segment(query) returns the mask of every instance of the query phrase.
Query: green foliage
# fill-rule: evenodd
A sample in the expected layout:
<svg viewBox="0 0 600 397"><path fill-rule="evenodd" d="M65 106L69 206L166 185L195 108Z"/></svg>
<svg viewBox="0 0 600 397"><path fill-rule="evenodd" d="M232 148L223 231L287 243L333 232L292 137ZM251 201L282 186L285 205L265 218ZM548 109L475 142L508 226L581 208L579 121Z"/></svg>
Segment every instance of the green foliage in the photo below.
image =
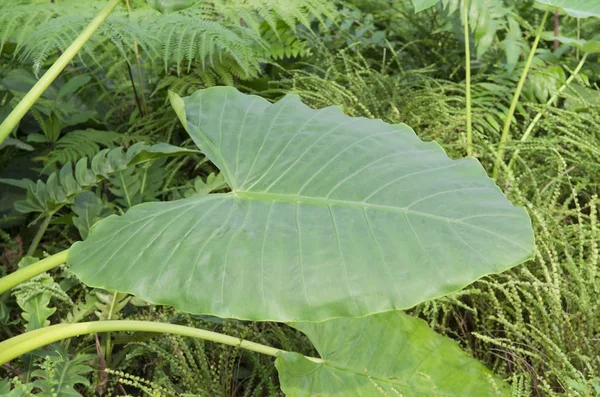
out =
<svg viewBox="0 0 600 397"><path fill-rule="evenodd" d="M412 0L415 7L415 12L421 11L440 3L450 16L460 11L465 1L467 1L468 13L468 21L470 29L475 35L475 39L477 44L477 56L480 57L490 48L496 38L497 32L508 29L507 40L503 43L508 56L511 57L511 42L520 39L520 32L519 27L515 20L510 14L511 8L506 5L504 0ZM516 50L518 54L518 44Z"/></svg>
<svg viewBox="0 0 600 397"><path fill-rule="evenodd" d="M166 157L188 155L198 152L165 144L148 145L143 143L139 143L132 146L125 151L121 148L105 149L97 153L88 164L87 156L78 160L74 170L72 164L68 163L57 172L50 174L46 182L39 180L35 183L29 180L18 181L1 178L0 182L27 188L27 199L15 203L15 208L22 213L38 212L44 215L52 214L65 205L70 205L79 194L116 174L123 175L128 169L133 172L131 167Z"/></svg>
<svg viewBox="0 0 600 397"><path fill-rule="evenodd" d="M512 206L474 160L451 161L436 143L422 143L407 126L345 116L338 108L309 109L295 96L288 96L272 105L262 98L242 94L233 88L215 86L184 99L174 96L173 105L194 141L222 173L232 193L200 196L167 203L155 203L133 208L123 216L107 218L96 225L85 242L76 244L69 252L69 265L83 282L107 289L129 292L156 304L170 304L187 312L254 320L297 321L317 321L340 316L360 316L409 306L454 291L488 273L500 272L529 258L533 243L528 217L523 210ZM325 287L342 273L345 281L335 287ZM378 272L367 271L363 265L369 261L379 268ZM111 276L127 264L123 277ZM95 255L100 249L112 253L109 257ZM410 262L393 258L411 258Z"/></svg>
<svg viewBox="0 0 600 397"><path fill-rule="evenodd" d="M92 158L101 150L101 146L108 147L112 147L121 140L121 135L113 131L102 131L90 129L84 130L76 130L68 133L56 141L50 153L43 160L48 164L52 164L56 163L63 165L70 163L75 163L83 157Z"/></svg>
<svg viewBox="0 0 600 397"><path fill-rule="evenodd" d="M594 148L599 144L600 108L594 104L597 88L582 96L580 88L565 91L558 104L568 103L571 110L551 108L541 122L534 138L524 143L515 142L509 147L520 150L511 179L503 184L510 198L532 210L538 248L535 262L504 275L488 278L463 292L418 306L417 313L428 318L432 326L459 340L463 346L507 379L512 379L514 396L545 395L553 396L566 395L583 396L594 395L598 377L592 358L597 356L594 346L589 344L589 336L598 333L594 304L598 278L590 272L595 266L598 257L594 234L598 229L597 182L588 176L598 174L599 152ZM277 85L282 91L294 91L315 108L340 103L346 113L397 122L403 121L415 127L421 137L440 140L453 157L463 155L463 144L458 133L463 127L462 88L452 82L436 81L410 71L392 75L387 71L399 69L370 61L353 52L346 52L318 63L327 73L311 73L305 69L293 71ZM502 119L514 80L498 75L486 76L491 81L478 83L474 88L477 138L475 151L485 164L493 162L494 142L498 136L497 120ZM530 110L540 109L537 105L525 103L519 113L527 124Z"/></svg>
<svg viewBox="0 0 600 397"><path fill-rule="evenodd" d="M22 311L21 315L25 321L25 331L31 331L45 327L50 324L49 317L55 313L56 307L50 307L50 301L52 297L60 301L72 303L71 300L54 280L46 274L42 274L27 282L20 284L13 293L17 297L17 302ZM34 263L39 259L31 257L24 257L19 264L21 268Z"/></svg>
<svg viewBox="0 0 600 397"><path fill-rule="evenodd" d="M415 396L495 396L508 395L508 388L479 363L466 356L455 343L435 333L423 321L400 312L390 312L357 319L342 318L318 323L297 323L292 325L307 335L315 346L324 362L314 362L296 353L282 353L275 362L280 375L282 390L289 396L312 396L316 394L323 394L334 397L352 395L370 396L395 395L410 397Z"/></svg>
<svg viewBox="0 0 600 397"><path fill-rule="evenodd" d="M74 214L72 221L77 228L83 240L86 238L92 225L101 219L107 216L111 213L106 207L103 201L90 191L84 191L76 196L73 201L72 210Z"/></svg>
<svg viewBox="0 0 600 397"><path fill-rule="evenodd" d="M84 376L92 371L89 361L95 357L92 355L78 355L72 358L68 358L68 353L57 346L51 353L46 355L45 360L40 366L40 369L34 371L32 375L39 378L33 382L34 389L39 389L36 395L48 397L59 396L71 397L82 396L75 388L78 385L89 386L89 380Z"/></svg>
<svg viewBox="0 0 600 397"><path fill-rule="evenodd" d="M119 213L141 202L199 197L230 190L225 177L206 157L182 155L114 168L105 154L96 166L104 175L92 175L94 166L86 160L83 167L94 181L60 203L52 201L64 187L57 167L71 166L70 176L78 183L75 163L83 157L93 158L103 149L126 148L137 142L164 142L186 147L187 137L166 101L168 89L187 96L199 89L224 83L274 99L295 92L312 108L339 106L348 115L411 125L422 140L437 140L452 158L464 157L465 137L464 42L459 1L360 0L333 5L315 1L251 0L198 2L129 0L130 12L122 5L35 105L10 139L1 144L0 178L12 185L2 188L2 209L22 199L38 177L43 185L39 198L31 194L25 208L37 211L16 217L13 212L2 218L0 274L11 273L37 231L26 223L50 212L54 214L39 247L52 254L87 236L91 225L110 214ZM506 159L512 159L497 182L507 196L531 214L537 247L534 260L510 272L484 278L462 291L417 305L412 311L511 384L510 396L594 396L600 392L597 339L598 329L598 209L600 148L600 70L596 48L600 23L593 1L471 0L468 14L478 57L471 60L474 154L488 170L495 161L496 144L534 31L545 9L559 8L558 33L544 32L514 117ZM39 350L1 368L0 395L126 395L275 396L298 387L277 377L273 358L183 337L114 333L110 336L84 336ZM37 277L0 297L0 339L51 323L73 323L100 318L144 319L201 327L311 356L317 355L307 338L292 328L276 324L233 321L184 314L171 307L156 307L137 298L84 286L68 271ZM105 2L91 1L0 0L0 120L2 120ZM373 368L390 350L387 342L368 365L359 365L352 377L364 381L365 389L379 389L402 378L375 379ZM304 326L321 331L334 326L335 331L310 336L314 340L340 341L339 324L358 320L341 319ZM95 371L70 371L71 389L60 387L61 369L80 358ZM542 106L570 76L584 53L588 53L586 64L555 102ZM218 241L232 223L204 224ZM536 113L543 114L526 141L518 141ZM360 339L357 352L375 345L378 335ZM335 372L331 367L308 364L314 375ZM251 260L229 252L229 264ZM408 366L418 353L394 362ZM117 276L123 275L129 259L121 261ZM111 369L105 369L107 351L112 351ZM484 387L502 387L503 383L483 381ZM414 2L422 8L439 4L415 15ZM99 361L91 364L90 352L98 352ZM418 369L411 381L426 379ZM301 373L300 378L313 382L311 374ZM339 352L356 341L340 343ZM241 279L249 277L243 270L234 274ZM421 369L436 361L429 357ZM338 285L341 272L332 277ZM240 241L240 232L231 245Z"/></svg>
<svg viewBox="0 0 600 397"><path fill-rule="evenodd" d="M125 59L133 59L133 42L137 43L149 61L161 65L166 69L174 66L177 71L190 70L192 63L202 65L203 69L213 71L223 81L232 82L232 76L248 78L258 74L265 50L269 48L268 37L262 37L260 27L263 20L277 34L278 20L293 28L299 23L309 27L311 18L327 15L333 17L334 11L331 5L316 0L288 1L240 0L235 2L223 1L199 2L189 7L163 15L158 15L147 6L139 5L130 14L121 8L113 13L79 55L79 61L109 68L112 58L110 54L119 54ZM3 0L0 4L0 44L13 43L21 61L33 64L37 72L57 50L63 51L96 13L99 5L93 1L62 1L55 4L36 4L33 13L31 1L26 0L14 1Z"/></svg>
<svg viewBox="0 0 600 397"><path fill-rule="evenodd" d="M557 8L562 10L569 15L577 18L600 17L600 4L594 1L576 0L535 0L537 3L549 6L548 8Z"/></svg>

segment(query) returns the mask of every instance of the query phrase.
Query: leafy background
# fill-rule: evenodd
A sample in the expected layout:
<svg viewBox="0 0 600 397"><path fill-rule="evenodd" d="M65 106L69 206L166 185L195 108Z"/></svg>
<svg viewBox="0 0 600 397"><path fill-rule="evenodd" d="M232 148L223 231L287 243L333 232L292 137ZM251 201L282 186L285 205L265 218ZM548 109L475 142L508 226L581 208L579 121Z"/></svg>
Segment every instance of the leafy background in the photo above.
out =
<svg viewBox="0 0 600 397"><path fill-rule="evenodd" d="M326 4L318 1L212 1L161 14L140 0L119 7L88 45L37 103L2 150L0 161L2 219L0 273L8 273L48 253L55 253L86 237L91 224L111 214L120 214L136 203L169 200L229 190L223 177L202 154L156 147L144 161L133 161L139 150L161 142L195 150L166 99L168 89L184 96L200 88L225 84L275 100L294 92L313 109L337 104L346 114L409 124L423 140L437 140L452 158L465 157L464 52L459 0L446 0L417 14L410 0L357 0ZM500 174L499 185L514 204L525 207L533 220L537 246L534 260L502 275L487 277L458 293L417 306L411 310L510 383L514 396L593 396L600 392L600 365L598 358L598 197L600 108L598 55L591 55L578 76L549 108L528 141L519 140L533 117L571 74L583 54L573 43L552 41L555 19L550 17L516 113L506 158L514 157L513 166ZM282 395L272 359L232 349L173 336L153 338L123 334L114 337L110 358L104 336L82 337L26 356L0 369L0 376L16 386L11 395L54 393L121 395ZM265 323L232 322L185 314L166 307L156 307L125 295L82 286L67 268L39 276L0 298L1 338L56 323L119 318L162 320L204 327L310 355L316 355L306 337L290 327ZM473 120L475 155L491 174L504 117L530 45L543 13L532 1L471 0L469 10L473 42ZM0 0L0 117L4 117L43 72L89 21L103 3L95 1ZM597 39L600 23L598 18L577 19L561 12L556 19L562 37ZM64 166L76 171L75 183L60 176ZM48 225L39 243L31 245L44 221Z"/></svg>

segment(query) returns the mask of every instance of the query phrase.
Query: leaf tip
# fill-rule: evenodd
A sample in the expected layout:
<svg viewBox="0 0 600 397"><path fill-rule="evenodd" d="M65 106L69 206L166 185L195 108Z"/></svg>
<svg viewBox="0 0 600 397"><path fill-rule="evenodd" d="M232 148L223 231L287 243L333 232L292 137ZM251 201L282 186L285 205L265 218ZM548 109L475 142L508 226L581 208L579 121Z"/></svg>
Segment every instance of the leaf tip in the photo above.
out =
<svg viewBox="0 0 600 397"><path fill-rule="evenodd" d="M183 99L177 94L173 91L169 90L168 95L171 105L175 111L178 117L186 130L188 130L185 108L185 103Z"/></svg>

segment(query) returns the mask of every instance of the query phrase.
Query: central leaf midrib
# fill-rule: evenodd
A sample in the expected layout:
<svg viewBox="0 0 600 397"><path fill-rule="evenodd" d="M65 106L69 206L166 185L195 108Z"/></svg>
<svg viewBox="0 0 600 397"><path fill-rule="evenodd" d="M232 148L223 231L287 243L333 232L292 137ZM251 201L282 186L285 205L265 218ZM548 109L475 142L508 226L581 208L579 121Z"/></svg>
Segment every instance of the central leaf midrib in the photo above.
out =
<svg viewBox="0 0 600 397"><path fill-rule="evenodd" d="M391 212L405 214L412 214L420 216L427 217L447 222L453 222L462 224L466 224L459 219L449 218L424 212L416 211L403 207L396 207L370 203L341 200L319 197L290 194L264 193L258 192L236 191L232 191L232 194L238 198L262 201L274 201L294 203L300 203L323 206L333 206L360 209L360 210L369 209L380 211Z"/></svg>

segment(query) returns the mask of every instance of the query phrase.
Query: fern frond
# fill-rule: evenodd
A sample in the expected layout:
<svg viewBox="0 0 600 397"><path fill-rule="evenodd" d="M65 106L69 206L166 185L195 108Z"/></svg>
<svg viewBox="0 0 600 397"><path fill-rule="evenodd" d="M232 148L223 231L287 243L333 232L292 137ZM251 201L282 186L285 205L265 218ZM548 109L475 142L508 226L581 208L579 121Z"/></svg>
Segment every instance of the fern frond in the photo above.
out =
<svg viewBox="0 0 600 397"><path fill-rule="evenodd" d="M232 76L247 78L256 76L260 69L260 63L264 61L268 42L260 35L263 21L277 33L279 20L295 30L297 24L310 25L312 18L319 18L323 15L334 17L335 11L332 5L315 0L304 0L292 2L285 0L243 0L229 1L220 0L209 2L200 2L195 6L166 15L160 15L147 6L134 10L129 16L122 7L114 11L78 55L78 62L87 65L97 65L104 69L110 68L114 55L133 62L133 42L138 44L147 63L161 66L167 71L172 65L178 73L198 65L207 70L212 69L218 77L230 81ZM77 36L95 14L98 4L91 0L80 1L66 0L56 4L32 5L27 1L0 0L0 46L9 41L15 43L20 61L32 64L37 73L49 58L64 50Z"/></svg>
<svg viewBox="0 0 600 397"><path fill-rule="evenodd" d="M121 140L122 135L113 131L103 131L91 129L73 131L66 134L57 141L51 151L47 155L42 158L47 164L59 163L61 165L71 162L75 162L79 159L85 157L91 158L99 152L102 146L108 148L112 147Z"/></svg>

